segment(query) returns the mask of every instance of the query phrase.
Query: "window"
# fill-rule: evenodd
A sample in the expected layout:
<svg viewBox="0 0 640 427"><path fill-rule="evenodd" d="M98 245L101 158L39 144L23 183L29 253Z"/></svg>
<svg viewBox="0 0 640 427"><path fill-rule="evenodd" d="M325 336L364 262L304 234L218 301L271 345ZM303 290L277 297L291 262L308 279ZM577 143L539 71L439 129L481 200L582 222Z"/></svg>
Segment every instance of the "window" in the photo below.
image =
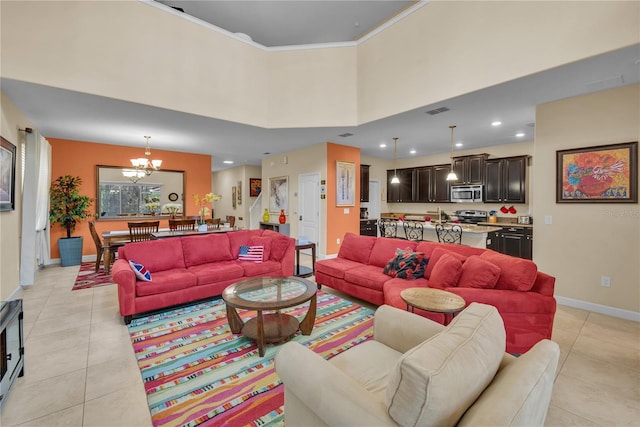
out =
<svg viewBox="0 0 640 427"><path fill-rule="evenodd" d="M162 185L154 184L113 182L101 182L99 186L99 204L101 211L99 216L104 217L129 216L144 215L160 215L160 203L162 191Z"/></svg>

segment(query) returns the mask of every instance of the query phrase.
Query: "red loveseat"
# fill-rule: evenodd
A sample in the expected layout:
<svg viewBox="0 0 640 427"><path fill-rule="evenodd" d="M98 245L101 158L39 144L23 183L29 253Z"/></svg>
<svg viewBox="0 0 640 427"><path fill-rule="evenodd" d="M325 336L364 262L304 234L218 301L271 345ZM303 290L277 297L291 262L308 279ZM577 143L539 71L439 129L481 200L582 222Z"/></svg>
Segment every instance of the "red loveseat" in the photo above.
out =
<svg viewBox="0 0 640 427"><path fill-rule="evenodd" d="M112 270L112 276L118 287L118 294L120 313L124 318L125 325L131 322L132 315L168 307L220 295L227 286L248 277L259 276L292 276L294 269L295 240L285 235L268 230L242 230L225 233L208 234L199 236L175 237L127 244L118 250L119 259L115 261ZM241 245L258 245L264 247L263 262L239 261L238 256ZM151 281L139 281L129 263L130 259L143 266L151 273Z"/></svg>
<svg viewBox="0 0 640 427"><path fill-rule="evenodd" d="M337 258L316 261L315 282L377 305L385 304L406 310L406 305L399 295L402 290L412 287L424 287L441 288L461 296L467 303L478 302L495 306L503 319L507 336L506 352L521 355L542 339L550 339L556 307L554 292L555 278L537 270L537 266L531 261L505 255L491 250L461 245L432 242L415 242L399 239L370 237L346 233ZM424 258L429 259L424 276L413 280L393 278L383 272L386 263L396 256L396 249L405 249L424 254ZM444 324L444 315L416 309L416 313Z"/></svg>

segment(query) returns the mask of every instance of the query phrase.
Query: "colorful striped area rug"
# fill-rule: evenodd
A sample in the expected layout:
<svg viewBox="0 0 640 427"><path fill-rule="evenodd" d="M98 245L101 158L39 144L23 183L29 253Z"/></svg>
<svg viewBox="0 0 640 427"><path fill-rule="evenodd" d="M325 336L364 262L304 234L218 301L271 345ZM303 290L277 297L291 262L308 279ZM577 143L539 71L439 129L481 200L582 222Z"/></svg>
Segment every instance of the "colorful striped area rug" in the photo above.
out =
<svg viewBox="0 0 640 427"><path fill-rule="evenodd" d="M283 425L285 416L283 386L274 369L274 359L280 344L266 344L264 357L259 357L256 343L241 335L232 335L228 326L224 301L216 299L136 319L129 326L130 335L147 394L148 402L154 426L246 426ZM311 336L301 335L299 331L292 339L306 346L328 359L372 337L373 311L345 300L335 295L318 291L316 320ZM282 311L302 319L309 308L307 304ZM237 310L244 320L256 316L254 311Z"/></svg>
<svg viewBox="0 0 640 427"><path fill-rule="evenodd" d="M113 280L110 274L105 274L103 264L101 264L98 273L95 272L95 261L90 262L82 262L79 271L73 286L71 290L76 290L87 289L101 286L112 285L114 284Z"/></svg>

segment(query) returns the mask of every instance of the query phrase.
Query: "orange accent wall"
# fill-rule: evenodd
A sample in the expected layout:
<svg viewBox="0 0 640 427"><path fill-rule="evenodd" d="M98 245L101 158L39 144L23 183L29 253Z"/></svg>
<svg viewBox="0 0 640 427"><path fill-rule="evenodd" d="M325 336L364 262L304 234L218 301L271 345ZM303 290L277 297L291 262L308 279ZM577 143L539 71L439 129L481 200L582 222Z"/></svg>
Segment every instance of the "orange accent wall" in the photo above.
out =
<svg viewBox="0 0 640 427"><path fill-rule="evenodd" d="M357 148L331 143L327 143L327 184L326 188L327 196L327 246L326 253L331 254L338 253L340 245L336 243L338 237L342 243L344 235L348 232L359 234L360 230L360 203L359 199L360 185L360 150ZM343 206L336 206L336 161L355 162L356 178L356 184L355 205L347 207ZM349 208L349 214L344 214L344 208Z"/></svg>
<svg viewBox="0 0 640 427"><path fill-rule="evenodd" d="M144 147L129 147L78 141L47 138L52 148L52 181L63 175L80 176L83 181L81 193L95 199L96 195L96 165L118 166L125 167L130 166L129 159L140 157L144 151ZM169 170L185 170L185 200L184 205L186 215L197 215L197 206L193 202L192 195L197 194L202 195L212 191L212 160L210 155L184 153L154 149L152 158L163 159L162 168ZM87 219L77 225L73 236L83 236L83 255L89 255L97 253L89 231ZM99 234L105 231L127 229L127 221L113 220L98 220L95 225ZM51 227L51 259L59 258L57 242L60 237L66 237L66 230L57 224ZM161 220L160 227L168 227L168 220ZM95 205L92 203L91 212L95 214Z"/></svg>

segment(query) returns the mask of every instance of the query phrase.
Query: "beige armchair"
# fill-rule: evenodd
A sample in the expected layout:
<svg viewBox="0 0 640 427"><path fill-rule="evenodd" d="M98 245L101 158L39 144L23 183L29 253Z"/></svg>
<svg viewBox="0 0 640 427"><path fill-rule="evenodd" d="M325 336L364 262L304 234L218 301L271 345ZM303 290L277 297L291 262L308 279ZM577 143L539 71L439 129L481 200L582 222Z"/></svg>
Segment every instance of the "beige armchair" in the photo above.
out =
<svg viewBox="0 0 640 427"><path fill-rule="evenodd" d="M285 418L287 426L449 426L453 425L482 426L543 425L551 396L559 354L558 345L548 340L541 341L525 354L517 358L504 353L505 337L503 322L495 307L473 302L446 327L419 316L388 306L377 308L374 321L374 339L354 347L327 361L298 343L292 342L283 345L276 357L276 370L285 385Z"/></svg>

